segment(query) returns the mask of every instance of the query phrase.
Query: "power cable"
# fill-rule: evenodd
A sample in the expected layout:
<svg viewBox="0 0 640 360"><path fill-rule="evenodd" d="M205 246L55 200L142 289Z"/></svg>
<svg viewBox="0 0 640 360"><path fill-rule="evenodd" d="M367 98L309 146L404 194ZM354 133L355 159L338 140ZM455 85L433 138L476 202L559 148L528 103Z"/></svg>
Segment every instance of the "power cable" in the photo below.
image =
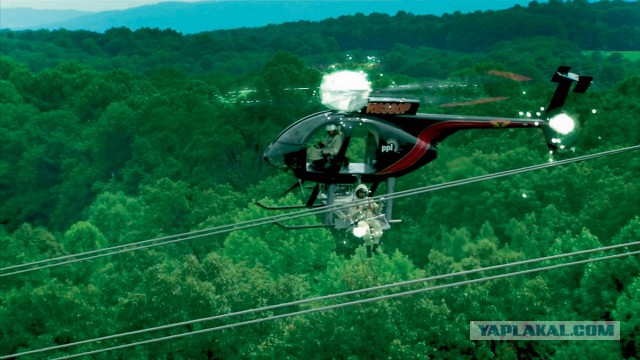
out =
<svg viewBox="0 0 640 360"><path fill-rule="evenodd" d="M300 218L349 208L353 203L336 204L293 212L204 229L180 234L167 236L80 253L23 264L0 268L0 277L4 277L37 270L65 265L112 255L128 252L215 235ZM428 192L524 173L568 164L577 162L590 160L623 153L631 151L640 150L640 145L617 149L526 167L438 184L383 195L373 196L374 200L392 199L416 195ZM5 272L9 270L15 271Z"/></svg>
<svg viewBox="0 0 640 360"><path fill-rule="evenodd" d="M576 265L584 264L636 255L640 255L640 251L635 251L626 253L604 256L596 258L588 259L524 270L508 273L450 283L419 289L384 295L337 304L323 306L321 307L276 315L270 315L260 318L216 327L156 338L90 351L70 355L57 358L57 360L68 359L122 349L190 336L248 325L260 323L319 312L328 311L346 307L406 296L438 290L511 277ZM0 359L7 359L10 357L0 357Z"/></svg>
<svg viewBox="0 0 640 360"><path fill-rule="evenodd" d="M13 357L22 356L62 349L101 341L109 340L132 335L137 335L154 331L164 330L203 322L216 320L254 313L267 311L310 303L382 290L396 287L412 285L455 277L463 276L517 266L581 255L640 245L640 241L614 245L566 253L502 264L481 268L440 275L388 284L345 292L267 306L225 314L204 318L133 331L124 333L111 335L82 341L9 355L6 357ZM6 358L3 355L0 359Z"/></svg>

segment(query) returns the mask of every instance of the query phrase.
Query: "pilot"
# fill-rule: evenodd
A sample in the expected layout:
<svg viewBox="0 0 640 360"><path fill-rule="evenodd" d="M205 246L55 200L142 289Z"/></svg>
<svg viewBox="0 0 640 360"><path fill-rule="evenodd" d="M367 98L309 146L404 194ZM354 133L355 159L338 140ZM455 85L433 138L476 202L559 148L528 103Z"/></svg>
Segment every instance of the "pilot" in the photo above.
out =
<svg viewBox="0 0 640 360"><path fill-rule="evenodd" d="M357 226L361 232L358 234L354 231L355 236L362 235L367 253L367 257L372 257L372 252L379 255L378 248L380 239L383 234L382 226L378 218L380 216L381 206L368 196L369 192L366 184L359 184L355 190L355 205L349 209L349 218L353 224L357 221Z"/></svg>
<svg viewBox="0 0 640 360"><path fill-rule="evenodd" d="M329 159L337 155L343 143L343 138L340 133L338 125L334 124L328 124L325 128L327 135L323 141L315 144L307 150L308 157L314 167L318 169L323 169L327 166Z"/></svg>

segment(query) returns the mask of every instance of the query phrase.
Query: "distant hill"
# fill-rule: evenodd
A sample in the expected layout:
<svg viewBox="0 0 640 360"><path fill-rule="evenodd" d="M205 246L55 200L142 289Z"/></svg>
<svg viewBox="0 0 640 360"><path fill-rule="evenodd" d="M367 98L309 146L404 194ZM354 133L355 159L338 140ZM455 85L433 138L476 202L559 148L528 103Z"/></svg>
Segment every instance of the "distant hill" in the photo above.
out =
<svg viewBox="0 0 640 360"><path fill-rule="evenodd" d="M168 2L122 10L91 13L23 9L6 9L2 11L2 21L0 27L14 30L27 29L50 29L87 30L102 32L113 27L127 27L133 30L145 27L163 29L170 28L185 34L216 30L263 26L304 20L315 21L358 13L369 14L375 12L394 15L399 11L404 11L419 15L439 15L459 11L463 13L478 11L506 9L516 5L526 6L531 0L466 0L462 1L440 0L374 1L343 0L327 1L282 0L278 1L212 1L192 3L178 2Z"/></svg>
<svg viewBox="0 0 640 360"><path fill-rule="evenodd" d="M10 8L0 11L0 28L7 28L17 30L35 28L45 28L49 24L59 23L72 19L95 14L88 12L69 10L39 10L27 8Z"/></svg>

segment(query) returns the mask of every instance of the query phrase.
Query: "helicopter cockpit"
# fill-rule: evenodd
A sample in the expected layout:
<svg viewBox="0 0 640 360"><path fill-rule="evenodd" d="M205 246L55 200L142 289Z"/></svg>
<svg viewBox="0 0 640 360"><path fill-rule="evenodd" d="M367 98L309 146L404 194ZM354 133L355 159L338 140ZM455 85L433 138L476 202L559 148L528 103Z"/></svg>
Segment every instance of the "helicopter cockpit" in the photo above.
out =
<svg viewBox="0 0 640 360"><path fill-rule="evenodd" d="M396 127L379 118L363 114L328 111L311 115L296 122L283 131L265 152L265 158L270 164L291 169L301 177L312 178L329 171L337 176L344 175L369 175L374 174L384 166L391 153L398 153L403 144L414 144L416 140L413 136L401 131ZM310 148L327 138L327 125L336 125L342 139L342 143L338 153L327 157L327 165L322 167L314 166L313 160L310 156Z"/></svg>
<svg viewBox="0 0 640 360"><path fill-rule="evenodd" d="M338 122L327 126L326 128L335 129L335 136L339 137L338 150L336 154L325 154L319 163L325 166L317 166L318 162L315 157L317 153L317 145L324 146L327 136L324 128L314 129L311 133L307 143L307 171L312 171L323 172L335 166L340 172L347 173L370 174L375 173L376 153L379 141L379 135L376 127L369 123L358 123L351 119L347 118L343 118Z"/></svg>

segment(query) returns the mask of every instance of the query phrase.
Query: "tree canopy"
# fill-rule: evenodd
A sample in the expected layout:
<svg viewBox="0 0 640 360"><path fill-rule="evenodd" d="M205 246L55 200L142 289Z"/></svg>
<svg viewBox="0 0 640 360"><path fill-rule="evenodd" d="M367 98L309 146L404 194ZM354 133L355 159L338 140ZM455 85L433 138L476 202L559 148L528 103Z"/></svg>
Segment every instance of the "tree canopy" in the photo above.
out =
<svg viewBox="0 0 640 360"><path fill-rule="evenodd" d="M402 12L394 16L378 14L186 35L171 30L114 28L102 34L85 31L0 31L0 195L0 269L259 219L272 214L253 204L258 200L288 205L304 199L294 194L279 196L295 179L264 164L263 151L279 132L294 121L322 108L316 93L323 73L336 69L366 70L375 87L442 82L479 81L478 89L448 88L443 94L420 90L423 111L445 112L430 99L508 93L509 100L453 110L462 113L513 117L519 111L534 111L548 102L554 88L548 78L558 65L570 65L596 80L586 94L570 98L566 107L580 117L579 138L572 152L552 155L558 159L640 144L640 111L639 6L625 1L575 1L530 2L529 6L500 11L425 17ZM399 199L393 212L404 221L383 234L382 255L368 260L362 247L346 245L344 233L320 229L291 232L268 224L1 278L0 317L0 356L408 280L639 240L640 160L633 152ZM190 333L194 335L96 355L100 358L507 358L594 357L628 360L638 356L640 258L635 256L457 287L195 335L199 330L233 323L233 319L188 324L130 338L58 350L48 355L65 355L163 336ZM398 180L397 191L547 162L550 156L540 133L533 131L461 131L440 144L438 160ZM621 342L490 342L469 340L469 322L477 320L620 320L622 331ZM526 74L533 80L519 83L486 75L489 69ZM297 304L300 312L339 302ZM243 315L242 322L261 317L256 313ZM285 313L283 308L267 311L270 316ZM309 225L318 220L311 217L298 220Z"/></svg>

